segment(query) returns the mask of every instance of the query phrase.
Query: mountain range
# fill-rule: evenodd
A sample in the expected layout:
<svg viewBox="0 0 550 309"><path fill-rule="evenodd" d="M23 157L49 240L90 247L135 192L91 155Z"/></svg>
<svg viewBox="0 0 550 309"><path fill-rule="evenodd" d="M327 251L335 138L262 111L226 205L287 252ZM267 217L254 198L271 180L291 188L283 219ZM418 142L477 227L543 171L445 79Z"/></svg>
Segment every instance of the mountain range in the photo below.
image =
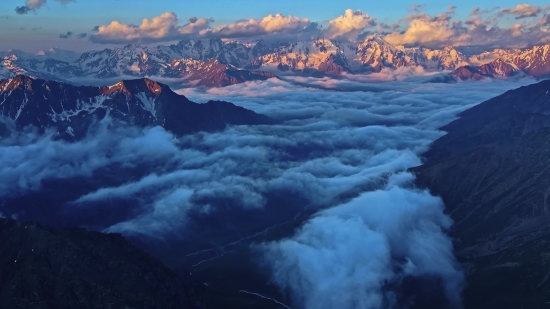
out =
<svg viewBox="0 0 550 309"><path fill-rule="evenodd" d="M168 86L146 78L122 81L110 86L76 86L59 82L36 79L22 75L18 75L13 78L0 81L0 115L12 121L16 129L32 126L43 132L49 128L55 128L61 138L72 140L84 138L92 123L103 120L107 115L114 120L130 125L142 127L159 125L177 135L205 131L215 131L224 129L228 125L273 123L270 118L227 102L212 101L202 104L191 102L184 96L176 94Z"/></svg>
<svg viewBox="0 0 550 309"><path fill-rule="evenodd" d="M38 78L52 79L77 83L87 78L98 79L141 77L155 77L179 79L191 87L220 87L255 80L264 80L281 75L302 75L318 77L376 73L386 69L392 70L404 67L419 68L432 73L442 72L446 73L433 81L451 81L492 77L530 76L543 77L550 75L550 44L520 49L496 49L474 54L465 49L449 46L439 49L416 47L395 46L388 43L380 36L370 36L358 44L354 44L321 38L309 41L269 43L261 40L254 43L226 42L219 39L184 40L172 45L144 46L131 44L118 48L84 52L78 56L73 52L54 49L34 55L19 51L3 52L3 61L0 67L0 77L7 78L19 74L24 74Z"/></svg>

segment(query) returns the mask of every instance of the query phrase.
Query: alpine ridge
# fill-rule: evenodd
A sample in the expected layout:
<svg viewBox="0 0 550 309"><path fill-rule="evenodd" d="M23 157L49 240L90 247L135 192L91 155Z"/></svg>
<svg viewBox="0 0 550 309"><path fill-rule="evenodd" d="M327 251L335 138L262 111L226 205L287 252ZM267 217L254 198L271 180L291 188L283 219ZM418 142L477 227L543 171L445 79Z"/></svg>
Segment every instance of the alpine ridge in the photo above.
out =
<svg viewBox="0 0 550 309"><path fill-rule="evenodd" d="M85 136L92 123L100 121L108 116L114 120L137 127L161 126L177 135L192 133L200 131L213 131L222 130L228 125L260 124L273 122L270 118L227 102L217 101L210 101L204 104L200 104L189 101L186 97L175 93L168 86L145 78L133 80L123 80L111 86L76 86L60 82L37 79L18 74L16 77L0 81L0 115L12 121L17 129L32 126L43 132L49 128L55 128L63 139L79 139Z"/></svg>
<svg viewBox="0 0 550 309"><path fill-rule="evenodd" d="M260 40L254 43L228 42L217 39L185 40L168 46L162 45L154 47L129 44L124 47L84 52L78 58L67 51L53 50L34 55L18 51L3 52L3 61L0 67L0 77L9 78L21 73L38 78L77 81L82 78L98 78L157 77L182 79L186 85L193 87L220 87L253 80L263 80L281 75L295 74L318 77L373 73L405 67L417 67L433 73L450 71L449 75L435 81L448 81L485 78L497 78L521 75L543 77L550 74L550 44L521 49L495 49L476 54L459 51L464 49L447 46L441 49L434 49L391 45L378 35L370 35L357 44L320 38L309 41L287 42L268 42Z"/></svg>
<svg viewBox="0 0 550 309"><path fill-rule="evenodd" d="M441 128L448 133L434 142L429 151L423 154L428 163L412 169L416 175L417 185L429 188L431 192L443 198L449 214L455 223L451 232L455 242L456 254L466 269L469 283L464 293L464 307L473 309L490 308L542 308L547 304L550 285L548 268L549 261L548 241L550 234L549 190L550 186L549 156L550 148L550 81L545 80L538 83L508 91L461 113L460 118Z"/></svg>

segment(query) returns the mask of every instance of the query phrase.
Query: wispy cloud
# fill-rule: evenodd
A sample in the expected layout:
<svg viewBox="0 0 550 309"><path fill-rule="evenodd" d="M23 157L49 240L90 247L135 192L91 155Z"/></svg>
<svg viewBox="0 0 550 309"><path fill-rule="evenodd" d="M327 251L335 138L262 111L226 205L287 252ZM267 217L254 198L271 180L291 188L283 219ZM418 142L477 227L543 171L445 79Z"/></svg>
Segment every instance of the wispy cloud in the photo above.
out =
<svg viewBox="0 0 550 309"><path fill-rule="evenodd" d="M517 19L521 19L531 17L535 17L540 13L542 12L542 8L538 6L536 6L529 4L518 4L518 5L512 8L505 8L500 11L501 16L506 14L515 15L516 20Z"/></svg>
<svg viewBox="0 0 550 309"><path fill-rule="evenodd" d="M65 33L59 35L59 38L66 39L70 38L73 34L74 33L69 31Z"/></svg>
<svg viewBox="0 0 550 309"><path fill-rule="evenodd" d="M15 9L15 12L20 15L28 14L30 12L35 12L42 7L47 4L47 0L26 0L25 5L21 6L17 6ZM75 0L54 0L56 1L65 4L72 2L75 2Z"/></svg>

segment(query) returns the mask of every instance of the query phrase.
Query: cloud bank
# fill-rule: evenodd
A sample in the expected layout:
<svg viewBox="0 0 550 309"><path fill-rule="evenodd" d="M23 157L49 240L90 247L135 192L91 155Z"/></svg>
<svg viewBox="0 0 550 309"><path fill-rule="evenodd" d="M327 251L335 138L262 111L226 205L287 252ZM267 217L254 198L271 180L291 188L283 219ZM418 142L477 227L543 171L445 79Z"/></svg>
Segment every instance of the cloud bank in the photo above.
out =
<svg viewBox="0 0 550 309"><path fill-rule="evenodd" d="M402 187L412 181L413 175L404 173L392 176L384 188L364 194L350 202L321 212L301 227L293 238L267 244L263 246L273 270L273 280L281 287L292 291L296 303L302 308L387 308L402 307L403 303L400 293L389 286L401 286L405 277L436 277L442 280L446 296L453 307L459 307L463 275L454 258L452 242L444 233L453 223L443 212L443 202L427 192ZM434 304L437 297L432 295Z"/></svg>
<svg viewBox="0 0 550 309"><path fill-rule="evenodd" d="M511 88L519 86L518 82L496 81L450 84L423 84L414 79L379 84L323 79L296 78L248 83L210 90L184 89L179 91L195 101L202 102L212 99L225 100L281 120L277 125L235 126L218 133L199 133L178 138L160 128L136 128L114 123L107 118L97 124L84 140L74 143L56 140L52 134L38 135L31 131L15 132L8 120L0 128L0 161L4 163L0 173L0 212L7 216L59 225L78 225L108 232L117 232L163 245L177 239L168 249L183 254L231 242L292 218L305 209L323 209L288 239L262 245L265 261L273 272L273 282L290 290L298 307L315 308L332 305L341 308L376 308L377 304L393 301L399 302L402 288L410 278L434 278L444 283L442 292L452 303L460 292L461 278L452 254L452 246L444 234L452 222L443 214L441 201L424 191L418 191L410 187L411 175L399 173L407 168L421 164L419 154L426 150L429 143L443 134L436 129L451 121L460 111ZM333 295L350 296L355 291L354 298L329 298ZM524 78L519 84L532 82Z"/></svg>
<svg viewBox="0 0 550 309"><path fill-rule="evenodd" d="M456 6L451 6L445 11L439 14L431 15L423 12L424 6L414 6L409 9L410 14L393 24L387 24L380 19L360 10L347 9L344 14L329 21L326 27L307 18L277 14L271 14L259 19L242 19L230 24L213 25L213 18L202 18L192 17L182 24L174 12L166 12L150 19L144 19L140 25L125 24L115 20L107 25L99 26L98 31L89 37L94 43L127 43L138 42L147 43L195 38L209 38L248 41L261 39L298 41L321 37L352 42L360 41L365 35L377 33L391 44L433 47L440 48L447 45L462 46L507 47L524 47L529 45L549 43L548 15L550 6L544 7L528 4L518 4L517 6L498 10L492 9L473 8L469 17L465 19L459 19L455 17ZM507 21L511 16L518 22L511 24Z"/></svg>
<svg viewBox="0 0 550 309"><path fill-rule="evenodd" d="M453 255L453 245L446 232L453 222L443 213L444 205L440 199L412 187L413 175L397 172L403 168L420 164L418 153L422 152L423 146L440 134L434 129L450 121L458 111L491 95L481 90L495 87L490 92L498 93L508 86L499 83L444 85L419 85L406 81L378 85L378 92L324 93L322 98L315 95L319 90L303 89L286 96L276 81L272 85L275 100L254 102L266 91L259 83L250 83L245 89L234 87L206 91L198 96L221 95L242 105L279 118L302 123L317 119L308 125L312 133L311 140L318 140L331 148L348 150L335 152L325 157L305 162L290 179L300 192L310 191L312 197L322 197L321 202L334 201L333 207L319 212L287 239L255 246L265 257L264 261L272 274L272 282L291 294L294 308L396 308L422 306L410 296L419 292L410 292L411 286L433 286L425 294L432 306L460 308L460 295L463 284L463 274ZM341 202L337 194L325 195L333 190L342 193L361 186L361 180L374 179L389 173L393 175L378 189L362 194L348 202ZM300 85L311 81L324 88L347 89L351 91L366 90L373 85L347 81L300 79ZM342 132L336 135L316 136L314 132L325 127ZM331 185L314 190L306 185L325 178ZM439 94L448 90L457 96L442 98ZM186 90L182 92L194 98L199 90ZM417 131L409 136L399 128ZM303 181L306 172L314 176ZM328 126L335 121L340 128ZM462 98L462 91L470 92Z"/></svg>

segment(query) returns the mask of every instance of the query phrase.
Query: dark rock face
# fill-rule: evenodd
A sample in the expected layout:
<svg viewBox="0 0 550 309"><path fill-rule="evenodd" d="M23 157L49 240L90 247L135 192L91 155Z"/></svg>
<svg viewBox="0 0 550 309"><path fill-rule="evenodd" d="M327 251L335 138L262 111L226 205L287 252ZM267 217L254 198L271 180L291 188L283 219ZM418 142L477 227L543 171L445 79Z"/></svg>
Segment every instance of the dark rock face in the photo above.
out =
<svg viewBox="0 0 550 309"><path fill-rule="evenodd" d="M469 66L465 66L457 69L451 74L454 77L461 80L465 80L469 79L478 80L482 79L486 77L495 77L491 74L488 74L481 69L477 67Z"/></svg>
<svg viewBox="0 0 550 309"><path fill-rule="evenodd" d="M512 90L463 112L461 118L442 128L449 133L433 143L432 148L425 155L429 163L413 169L417 177L417 185L430 188L433 193L441 195L455 224L452 233L456 240L457 255L467 268L468 284L464 295L466 308L543 308L550 297L550 228L550 132L550 80Z"/></svg>
<svg viewBox="0 0 550 309"><path fill-rule="evenodd" d="M350 74L352 73L346 60L342 55L338 54L339 55L330 55L319 67L318 71L327 75L332 76L337 76L343 74L341 73L346 73Z"/></svg>
<svg viewBox="0 0 550 309"><path fill-rule="evenodd" d="M521 73L521 71L511 64L506 62L501 59L497 59L489 63L478 66L464 66L457 69L450 74L457 79L464 80L479 80L484 78L505 77L510 77L515 76Z"/></svg>
<svg viewBox="0 0 550 309"><path fill-rule="evenodd" d="M0 218L0 245L2 249L0 256L0 303L3 308L27 308L48 309L81 308L85 309L122 308L133 309L206 308L199 296L200 291L196 286L184 284L177 276L159 262L134 247L120 235L91 232L81 229L56 229L43 227L39 225L19 223L10 219Z"/></svg>
<svg viewBox="0 0 550 309"><path fill-rule="evenodd" d="M75 86L58 82L41 80L19 75L14 78L0 81L0 114L14 121L17 128L32 126L42 131L48 128L56 128L61 136L69 139L82 138L92 123L103 119L107 115L128 125L133 125L142 127L159 125L178 135L204 131L213 131L222 130L228 125L260 124L272 122L270 118L226 102L213 101L205 104L198 104L190 101L184 96L176 94L167 86L145 78L136 80L122 81L110 87Z"/></svg>

